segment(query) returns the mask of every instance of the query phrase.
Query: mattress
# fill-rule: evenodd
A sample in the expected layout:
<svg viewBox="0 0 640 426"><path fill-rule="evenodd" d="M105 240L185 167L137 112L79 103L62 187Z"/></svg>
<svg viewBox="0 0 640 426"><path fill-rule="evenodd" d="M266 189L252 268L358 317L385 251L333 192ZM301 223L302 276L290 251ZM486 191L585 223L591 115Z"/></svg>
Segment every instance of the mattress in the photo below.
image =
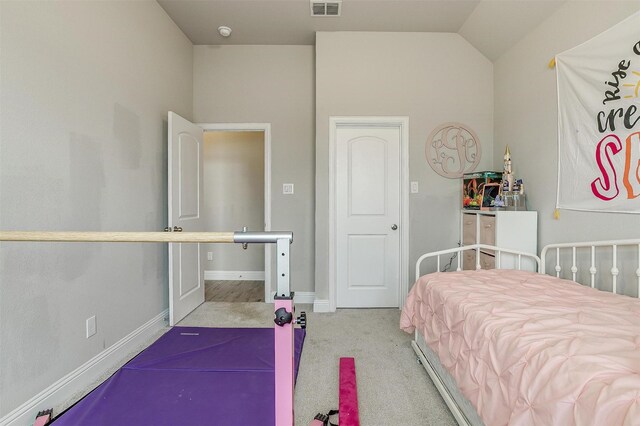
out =
<svg viewBox="0 0 640 426"><path fill-rule="evenodd" d="M470 401L486 425L550 424L609 424L632 425L640 418L640 300L602 292L568 281L529 272L508 270L480 270L430 274L420 278L411 290L401 316L401 328L408 332L418 329L466 399Z"/></svg>

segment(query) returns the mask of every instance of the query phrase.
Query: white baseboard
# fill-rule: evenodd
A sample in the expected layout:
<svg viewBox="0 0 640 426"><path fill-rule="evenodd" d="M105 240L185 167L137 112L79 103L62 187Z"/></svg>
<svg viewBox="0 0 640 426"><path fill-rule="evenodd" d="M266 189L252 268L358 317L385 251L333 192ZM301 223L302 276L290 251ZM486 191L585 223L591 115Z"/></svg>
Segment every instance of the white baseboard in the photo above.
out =
<svg viewBox="0 0 640 426"><path fill-rule="evenodd" d="M265 281L265 275L264 271L227 271L205 270L204 273L204 280L240 280L261 281Z"/></svg>
<svg viewBox="0 0 640 426"><path fill-rule="evenodd" d="M126 356L138 348L163 328L166 327L166 319L168 315L168 310L164 310L146 323L85 363L33 397L29 400L0 419L0 426L24 426L33 424L37 412L63 404L90 386L103 375L116 365L124 360Z"/></svg>
<svg viewBox="0 0 640 426"><path fill-rule="evenodd" d="M303 292L295 291L294 294L294 300L295 304L313 304L315 299L315 292Z"/></svg>
<svg viewBox="0 0 640 426"><path fill-rule="evenodd" d="M330 308L329 300L317 299L315 299L313 303L313 312L319 313L323 313L332 312Z"/></svg>

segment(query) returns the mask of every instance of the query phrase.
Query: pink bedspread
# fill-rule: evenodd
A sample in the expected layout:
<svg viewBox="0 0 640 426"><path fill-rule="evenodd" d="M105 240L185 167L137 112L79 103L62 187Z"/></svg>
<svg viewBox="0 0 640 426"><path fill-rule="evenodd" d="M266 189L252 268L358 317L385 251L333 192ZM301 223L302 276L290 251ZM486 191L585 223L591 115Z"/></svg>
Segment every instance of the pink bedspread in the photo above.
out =
<svg viewBox="0 0 640 426"><path fill-rule="evenodd" d="M430 274L420 278L411 290L402 313L400 327L411 333L416 327L457 383L459 388L487 425L640 425L640 300L595 290L572 282L534 273L509 270L481 270Z"/></svg>

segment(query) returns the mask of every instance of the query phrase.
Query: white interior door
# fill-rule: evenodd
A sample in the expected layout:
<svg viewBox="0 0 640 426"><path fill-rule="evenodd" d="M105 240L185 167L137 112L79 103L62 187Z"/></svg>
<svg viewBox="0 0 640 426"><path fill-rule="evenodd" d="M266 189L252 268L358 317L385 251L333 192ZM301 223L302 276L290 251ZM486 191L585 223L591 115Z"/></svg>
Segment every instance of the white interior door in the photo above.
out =
<svg viewBox="0 0 640 426"><path fill-rule="evenodd" d="M401 129L397 127L349 126L339 126L336 131L336 243L337 307L398 307L400 278L400 158Z"/></svg>
<svg viewBox="0 0 640 426"><path fill-rule="evenodd" d="M203 231L202 209L203 205L203 129L174 113L169 111L168 120L168 215L169 227L175 232L194 232ZM169 318L171 327L204 302L204 278L200 245L191 243L169 243Z"/></svg>

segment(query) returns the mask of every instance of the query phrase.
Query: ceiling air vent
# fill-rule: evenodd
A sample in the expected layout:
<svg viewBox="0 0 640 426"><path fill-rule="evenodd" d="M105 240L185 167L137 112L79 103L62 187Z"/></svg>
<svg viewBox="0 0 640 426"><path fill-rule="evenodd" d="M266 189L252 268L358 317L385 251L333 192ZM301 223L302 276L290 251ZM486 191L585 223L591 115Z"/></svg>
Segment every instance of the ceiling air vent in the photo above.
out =
<svg viewBox="0 0 640 426"><path fill-rule="evenodd" d="M340 16L341 12L341 0L327 1L323 1L311 0L310 4L311 6L311 15L315 17Z"/></svg>

